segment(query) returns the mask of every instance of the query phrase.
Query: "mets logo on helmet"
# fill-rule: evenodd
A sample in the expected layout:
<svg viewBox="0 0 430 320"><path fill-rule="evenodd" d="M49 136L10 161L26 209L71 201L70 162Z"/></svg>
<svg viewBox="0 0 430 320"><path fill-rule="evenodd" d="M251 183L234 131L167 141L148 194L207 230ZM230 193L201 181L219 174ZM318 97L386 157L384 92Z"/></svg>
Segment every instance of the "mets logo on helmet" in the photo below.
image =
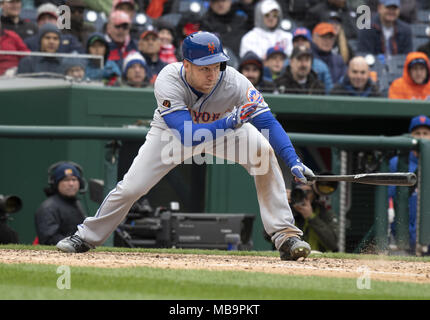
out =
<svg viewBox="0 0 430 320"><path fill-rule="evenodd" d="M254 102L259 104L263 102L263 97L260 92L253 87L249 87L247 91L247 98L249 102Z"/></svg>
<svg viewBox="0 0 430 320"><path fill-rule="evenodd" d="M213 54L215 50L215 46L214 42L210 42L212 43L208 43L208 49L211 53L212 54Z"/></svg>

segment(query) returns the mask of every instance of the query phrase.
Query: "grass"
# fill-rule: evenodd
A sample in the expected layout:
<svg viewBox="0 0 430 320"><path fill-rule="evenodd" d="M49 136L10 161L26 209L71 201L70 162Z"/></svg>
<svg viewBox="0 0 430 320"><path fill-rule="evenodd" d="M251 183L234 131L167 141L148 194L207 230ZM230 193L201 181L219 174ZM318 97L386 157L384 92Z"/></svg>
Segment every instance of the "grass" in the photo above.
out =
<svg viewBox="0 0 430 320"><path fill-rule="evenodd" d="M57 282L64 284L61 272L57 273L57 265L9 264L0 264L0 299L17 300L88 300L205 300L285 300L290 299L345 300L365 300L430 299L430 284L387 282L372 280L370 289L357 289L357 279L330 278L311 276L301 276L270 274L254 272L162 269L145 267L121 268L70 267L70 289L58 289ZM229 252L216 250L140 249L114 248L100 247L95 251L113 251L203 254L258 255L277 256L277 252L268 251L260 252ZM33 250L54 250L56 247L44 246L4 245L0 249ZM321 255L328 258L380 259L380 256L370 255L332 254ZM383 258L412 261L430 261L428 258L406 257L394 257Z"/></svg>
<svg viewBox="0 0 430 320"><path fill-rule="evenodd" d="M255 300L317 299L339 300L350 299L382 300L391 299L430 299L430 285L419 284L371 281L371 289L357 289L356 279L349 279L295 276L245 272L224 271L166 270L144 267L108 269L87 267L70 267L70 289L59 289L56 282L65 283L58 278L63 274L57 273L57 266L47 265L0 265L0 299L15 300L39 299L48 300L54 299L95 300L101 299L130 300L140 299L161 300Z"/></svg>

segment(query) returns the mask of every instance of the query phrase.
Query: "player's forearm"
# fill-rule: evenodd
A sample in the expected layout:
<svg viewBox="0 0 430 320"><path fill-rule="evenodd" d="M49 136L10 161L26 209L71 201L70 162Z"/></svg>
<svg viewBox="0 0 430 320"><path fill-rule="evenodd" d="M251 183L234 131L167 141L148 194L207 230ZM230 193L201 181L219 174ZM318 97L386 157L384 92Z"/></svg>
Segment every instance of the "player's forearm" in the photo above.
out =
<svg viewBox="0 0 430 320"><path fill-rule="evenodd" d="M176 130L180 136L181 142L184 146L194 146L214 139L218 137L223 135L226 129L231 129L231 123L225 118L217 120L211 123L196 124L192 120L191 116L189 112L184 110L179 110L168 114L163 117L168 127L173 130ZM206 132L202 130L210 130L210 135L205 134ZM199 137L196 140L195 137ZM213 139L208 139L210 137ZM201 130L200 132L197 131Z"/></svg>
<svg viewBox="0 0 430 320"><path fill-rule="evenodd" d="M270 111L261 114L252 119L253 124L260 132L264 129L269 130L269 142L275 151L284 161L290 168L297 163L298 157L288 135L277 120L275 119Z"/></svg>

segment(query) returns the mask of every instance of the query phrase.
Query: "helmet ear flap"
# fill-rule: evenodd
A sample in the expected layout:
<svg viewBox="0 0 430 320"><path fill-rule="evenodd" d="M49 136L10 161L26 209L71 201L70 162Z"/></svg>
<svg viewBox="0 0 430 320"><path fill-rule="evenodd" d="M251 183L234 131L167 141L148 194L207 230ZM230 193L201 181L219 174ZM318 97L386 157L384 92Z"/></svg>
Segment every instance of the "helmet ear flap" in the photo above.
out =
<svg viewBox="0 0 430 320"><path fill-rule="evenodd" d="M226 70L227 62L225 61L223 62L221 62L220 65L220 71L225 71Z"/></svg>

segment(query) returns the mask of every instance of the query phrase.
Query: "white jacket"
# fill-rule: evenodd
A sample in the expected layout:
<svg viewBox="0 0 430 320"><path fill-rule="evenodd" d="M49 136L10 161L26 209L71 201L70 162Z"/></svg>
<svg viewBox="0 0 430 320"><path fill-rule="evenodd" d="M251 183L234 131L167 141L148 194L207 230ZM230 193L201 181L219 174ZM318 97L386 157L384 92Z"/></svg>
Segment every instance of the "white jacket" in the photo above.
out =
<svg viewBox="0 0 430 320"><path fill-rule="evenodd" d="M284 47L286 55L289 57L293 49L292 40L292 34L280 28L280 25L283 18L282 10L278 2L274 0L264 0L258 2L255 7L254 20L254 28L248 32L242 37L240 47L239 55L241 59L248 51L253 51L260 59L264 60L268 49L277 45ZM265 25L263 12L267 13L270 10L277 10L279 15L278 23L275 29L271 30Z"/></svg>
<svg viewBox="0 0 430 320"><path fill-rule="evenodd" d="M293 47L292 40L292 34L288 32L281 29L276 29L273 31L264 30L258 27L254 27L254 28L245 34L241 39L240 52L239 54L241 58L249 51L253 51L257 56L263 60L266 58L266 53L268 49L277 45L284 47L285 49L284 51L288 57L291 55Z"/></svg>

